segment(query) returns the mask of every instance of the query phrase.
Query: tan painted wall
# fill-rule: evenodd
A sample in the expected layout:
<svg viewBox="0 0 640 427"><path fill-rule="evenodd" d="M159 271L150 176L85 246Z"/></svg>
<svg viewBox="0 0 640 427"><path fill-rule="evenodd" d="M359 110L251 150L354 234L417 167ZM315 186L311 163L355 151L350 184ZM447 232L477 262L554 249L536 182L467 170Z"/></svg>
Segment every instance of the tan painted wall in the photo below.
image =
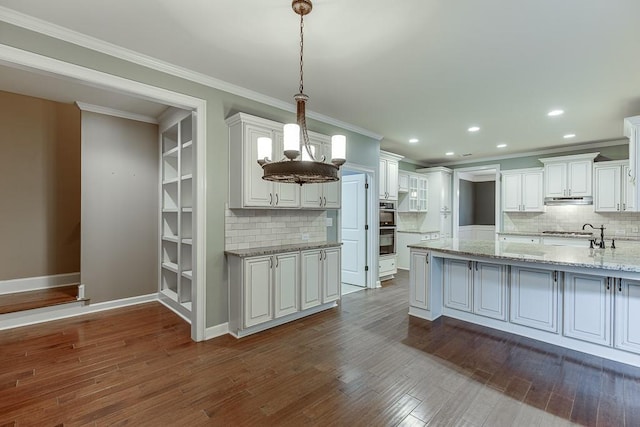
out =
<svg viewBox="0 0 640 427"><path fill-rule="evenodd" d="M75 105L59 103L0 91L0 178L0 280L5 280L76 272L80 271L80 112Z"/></svg>

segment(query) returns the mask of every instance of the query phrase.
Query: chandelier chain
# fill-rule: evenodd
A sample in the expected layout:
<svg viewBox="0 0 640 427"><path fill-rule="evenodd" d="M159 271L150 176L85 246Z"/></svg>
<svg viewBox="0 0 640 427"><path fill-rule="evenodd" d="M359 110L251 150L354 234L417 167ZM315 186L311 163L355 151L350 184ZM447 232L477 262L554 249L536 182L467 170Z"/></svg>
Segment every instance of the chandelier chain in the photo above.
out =
<svg viewBox="0 0 640 427"><path fill-rule="evenodd" d="M304 84L303 83L303 60L304 40L304 36L303 32L304 26L304 21L302 13L300 16L300 78L299 93L303 93Z"/></svg>

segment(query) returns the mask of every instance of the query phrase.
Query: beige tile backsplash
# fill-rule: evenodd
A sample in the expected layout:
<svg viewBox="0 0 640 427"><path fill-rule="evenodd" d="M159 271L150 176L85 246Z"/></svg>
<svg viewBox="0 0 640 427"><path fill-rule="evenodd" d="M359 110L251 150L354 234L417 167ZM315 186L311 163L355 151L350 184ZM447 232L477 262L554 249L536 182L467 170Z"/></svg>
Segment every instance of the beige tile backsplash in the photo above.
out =
<svg viewBox="0 0 640 427"><path fill-rule="evenodd" d="M640 238L640 213L598 213L593 211L593 206L579 206L547 206L545 213L503 213L503 228L505 232L539 232L555 230L560 231L579 231L584 223L589 223L596 227L602 225L606 228L605 233L607 238L623 237Z"/></svg>
<svg viewBox="0 0 640 427"><path fill-rule="evenodd" d="M321 242L326 241L326 211L300 210L251 209L230 209L226 207L225 212L225 250L243 249L310 242ZM308 234L308 240L302 240L302 234Z"/></svg>

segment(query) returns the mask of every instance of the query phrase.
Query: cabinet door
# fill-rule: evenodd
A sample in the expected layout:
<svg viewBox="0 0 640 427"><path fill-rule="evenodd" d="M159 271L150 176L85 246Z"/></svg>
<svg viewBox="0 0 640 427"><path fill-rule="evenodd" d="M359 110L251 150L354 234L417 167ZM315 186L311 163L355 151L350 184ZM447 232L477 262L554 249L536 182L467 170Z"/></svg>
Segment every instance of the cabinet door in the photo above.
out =
<svg viewBox="0 0 640 427"><path fill-rule="evenodd" d="M398 186L399 192L403 192L405 193L409 191L409 175L406 173L399 173L398 176Z"/></svg>
<svg viewBox="0 0 640 427"><path fill-rule="evenodd" d="M414 212L418 210L418 200L419 196L418 191L419 193L418 186L418 177L412 175L409 179L409 195L408 193L409 201L409 211Z"/></svg>
<svg viewBox="0 0 640 427"><path fill-rule="evenodd" d="M270 206L274 203L273 184L262 179L263 173L263 169L257 162L257 138L262 137L274 138L272 130L267 128L251 124L246 124L244 128L244 142L245 146L244 171L245 176L244 185L244 207L266 207ZM276 149L278 144L272 140L272 159L278 155Z"/></svg>
<svg viewBox="0 0 640 427"><path fill-rule="evenodd" d="M557 324L557 272L520 267L511 267L511 279L510 320L513 323L557 333L558 329Z"/></svg>
<svg viewBox="0 0 640 427"><path fill-rule="evenodd" d="M387 186L388 200L398 201L398 162L394 161L387 161Z"/></svg>
<svg viewBox="0 0 640 427"><path fill-rule="evenodd" d="M527 172L522 174L522 200L523 210L529 212L543 212L544 210L543 174L540 170L539 172Z"/></svg>
<svg viewBox="0 0 640 427"><path fill-rule="evenodd" d="M275 262L274 299L275 303L274 312L274 317L276 318L297 312L299 304L299 297L298 292L300 276L299 271L299 253L289 253L287 254L280 254L273 257Z"/></svg>
<svg viewBox="0 0 640 427"><path fill-rule="evenodd" d="M414 251L410 251L410 305L419 308L426 310L430 310L430 295L429 272L429 266L430 258L428 252Z"/></svg>
<svg viewBox="0 0 640 427"><path fill-rule="evenodd" d="M446 307L469 312L472 310L472 262L464 260L444 259L444 304Z"/></svg>
<svg viewBox="0 0 640 427"><path fill-rule="evenodd" d="M341 295L341 254L339 248L332 248L321 251L324 253L323 258L323 289L322 302L326 303L339 300Z"/></svg>
<svg viewBox="0 0 640 427"><path fill-rule="evenodd" d="M285 184L273 183L273 200L272 207L291 208L296 208L300 207L300 185L292 184ZM284 150L284 143L283 132L279 131L274 131L274 140L273 149L274 157L281 156Z"/></svg>
<svg viewBox="0 0 640 427"><path fill-rule="evenodd" d="M419 178L418 183L418 211L423 212L427 212L428 200L428 180L425 178Z"/></svg>
<svg viewBox="0 0 640 427"><path fill-rule="evenodd" d="M622 192L623 196L622 203L622 211L634 212L636 204L635 189L635 180L631 178L630 166L623 166L622 171L622 175L621 179L622 183Z"/></svg>
<svg viewBox="0 0 640 427"><path fill-rule="evenodd" d="M592 196L592 173L593 163L590 159L585 161L576 161L568 163L568 196Z"/></svg>
<svg viewBox="0 0 640 427"><path fill-rule="evenodd" d="M243 285L244 297L244 327L250 327L273 319L272 304L272 269L273 261L271 257L259 257L257 258L247 258L244 262L244 281Z"/></svg>
<svg viewBox="0 0 640 427"><path fill-rule="evenodd" d="M565 273L564 284L564 311L563 334L570 337L607 346L611 345L611 279L583 274Z"/></svg>
<svg viewBox="0 0 640 427"><path fill-rule="evenodd" d="M301 206L308 208L322 208L324 205L324 201L323 196L324 190L323 186L326 184L306 184L301 186ZM319 160L323 154L323 146L320 140L310 138L309 143L313 153ZM301 150L306 150L303 146Z"/></svg>
<svg viewBox="0 0 640 427"><path fill-rule="evenodd" d="M566 187L567 177L567 163L551 163L545 165L544 171L545 189L545 197L563 197L568 195Z"/></svg>
<svg viewBox="0 0 640 427"><path fill-rule="evenodd" d="M382 158L379 162L379 197L381 200L385 200L388 198L387 187L387 161Z"/></svg>
<svg viewBox="0 0 640 427"><path fill-rule="evenodd" d="M615 339L614 346L620 349L640 354L640 281L623 280L620 284L619 278L614 290L615 294Z"/></svg>
<svg viewBox="0 0 640 427"><path fill-rule="evenodd" d="M474 294L473 305L473 312L477 314L502 320L506 320L506 291L507 287L506 278L506 266L479 262L475 262L473 274L473 290Z"/></svg>
<svg viewBox="0 0 640 427"><path fill-rule="evenodd" d="M301 309L307 309L319 305L321 302L321 285L322 281L321 256L321 251L317 250L313 250L309 251L303 251L301 254Z"/></svg>
<svg viewBox="0 0 640 427"><path fill-rule="evenodd" d="M616 212L620 210L621 206L620 195L621 195L620 178L620 166L595 167L595 189L594 210L598 212Z"/></svg>
<svg viewBox="0 0 640 427"><path fill-rule="evenodd" d="M339 209L341 206L341 182L341 181L323 184L323 207L330 209Z"/></svg>
<svg viewBox="0 0 640 427"><path fill-rule="evenodd" d="M522 187L522 175L514 173L512 174L504 174L502 178L502 189L503 211L506 212L516 212L522 210L522 193L521 195Z"/></svg>

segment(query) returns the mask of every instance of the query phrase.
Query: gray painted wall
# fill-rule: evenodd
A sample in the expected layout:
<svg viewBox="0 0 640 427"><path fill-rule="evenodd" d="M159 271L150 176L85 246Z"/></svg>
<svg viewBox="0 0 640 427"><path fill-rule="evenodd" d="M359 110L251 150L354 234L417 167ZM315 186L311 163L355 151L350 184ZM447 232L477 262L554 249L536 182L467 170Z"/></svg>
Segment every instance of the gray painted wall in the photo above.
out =
<svg viewBox="0 0 640 427"><path fill-rule="evenodd" d="M225 216L224 203L228 189L228 131L224 119L239 111L285 123L294 120L295 113L282 110L138 65L2 22L0 22L0 32L3 44L118 76L204 99L207 103L206 125L207 129L206 188L207 193L206 246L207 253L206 274L206 323L208 327L228 322L228 306L226 261L224 250L224 222ZM308 124L309 130L327 134L341 133L347 135L347 156L349 162L378 170L379 141L362 135L309 119ZM297 88L292 81L292 94Z"/></svg>
<svg viewBox="0 0 640 427"><path fill-rule="evenodd" d="M461 179L459 181L459 226L474 225L495 225L495 181L481 182L472 182Z"/></svg>
<svg viewBox="0 0 640 427"><path fill-rule="evenodd" d="M155 293L158 289L158 216L159 196L158 191L159 159L158 129L157 125L139 122L82 111L82 149L81 254L81 281L85 286L85 295L95 303Z"/></svg>
<svg viewBox="0 0 640 427"><path fill-rule="evenodd" d="M474 225L474 184L475 183L461 179L459 181L459 226Z"/></svg>

